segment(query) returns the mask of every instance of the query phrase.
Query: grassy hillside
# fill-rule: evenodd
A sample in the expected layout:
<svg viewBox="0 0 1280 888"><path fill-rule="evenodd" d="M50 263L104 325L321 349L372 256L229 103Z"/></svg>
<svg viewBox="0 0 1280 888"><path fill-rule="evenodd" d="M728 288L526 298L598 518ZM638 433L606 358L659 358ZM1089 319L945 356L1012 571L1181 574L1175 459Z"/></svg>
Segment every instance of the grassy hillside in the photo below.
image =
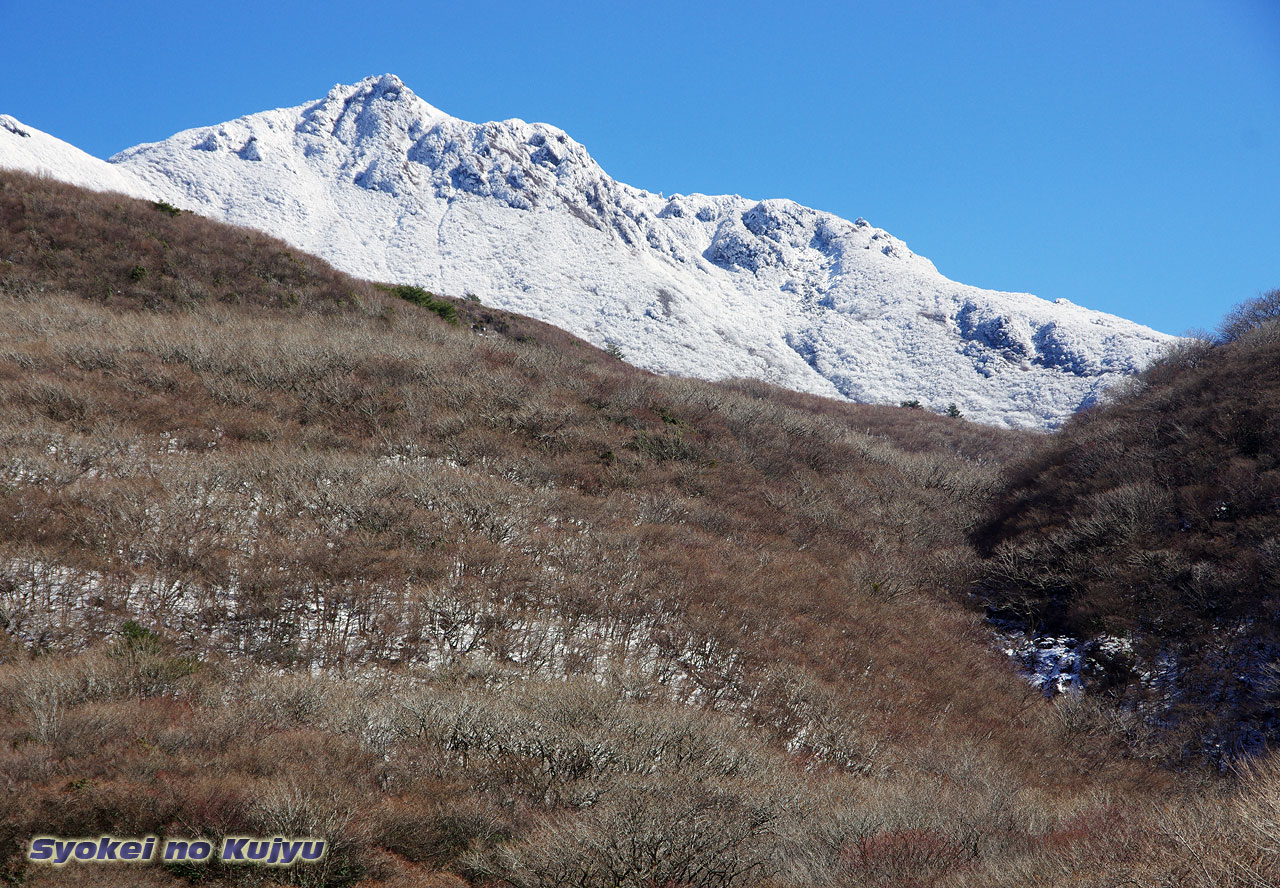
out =
<svg viewBox="0 0 1280 888"><path fill-rule="evenodd" d="M1278 872L1265 813L1280 779L1265 768L1246 781L1190 787L1142 760L1073 701L1049 702L1030 692L949 590L978 577L969 537L998 487L1001 468L1040 440L915 411L841 404L745 382L715 384L647 375L558 330L473 303L357 282L266 237L153 205L0 173L0 776L0 871L20 885L96 884L100 870L26 866L20 852L32 834L321 835L335 844L324 865L280 870L210 866L130 871L140 884L292 882L312 885L706 886L1111 884L1119 871L1138 885L1219 885Z"/></svg>

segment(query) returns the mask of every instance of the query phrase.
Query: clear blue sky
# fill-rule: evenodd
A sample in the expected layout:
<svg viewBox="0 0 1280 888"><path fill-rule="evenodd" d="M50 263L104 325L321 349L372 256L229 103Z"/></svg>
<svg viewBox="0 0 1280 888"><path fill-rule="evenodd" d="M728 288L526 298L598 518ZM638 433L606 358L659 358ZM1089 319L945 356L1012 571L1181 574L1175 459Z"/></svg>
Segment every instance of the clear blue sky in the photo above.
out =
<svg viewBox="0 0 1280 888"><path fill-rule="evenodd" d="M1029 291L1121 314L1170 332L1214 325L1229 305L1280 284L1280 0L862 2L786 4L777 2L406 2L119 3L0 0L0 110L100 156L186 128L321 97L332 84L392 71L430 103L467 120L521 118L555 123L582 142L613 177L648 190L784 197L889 229L955 280L991 288Z"/></svg>

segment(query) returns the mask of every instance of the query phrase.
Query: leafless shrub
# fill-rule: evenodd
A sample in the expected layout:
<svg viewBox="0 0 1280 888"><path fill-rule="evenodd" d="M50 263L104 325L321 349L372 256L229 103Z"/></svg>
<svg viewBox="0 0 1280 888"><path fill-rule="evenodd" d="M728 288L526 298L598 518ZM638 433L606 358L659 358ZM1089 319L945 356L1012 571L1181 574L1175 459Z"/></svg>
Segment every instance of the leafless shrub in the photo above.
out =
<svg viewBox="0 0 1280 888"><path fill-rule="evenodd" d="M783 806L745 797L730 786L683 780L671 780L628 788L590 811L586 817L565 821L550 820L521 842L503 847L491 860L469 860L469 868L478 875L495 877L518 888L549 888L562 885L642 887L656 885L687 885L693 888L727 888L758 883L778 870L779 858L775 834L776 822L784 815Z"/></svg>
<svg viewBox="0 0 1280 888"><path fill-rule="evenodd" d="M1223 341L1230 342L1238 340L1247 333L1265 326L1280 318L1280 288L1266 292L1253 299L1245 301L1229 311L1219 326L1219 332Z"/></svg>
<svg viewBox="0 0 1280 888"><path fill-rule="evenodd" d="M7 697L18 712L24 716L34 736L42 743L54 743L61 737L68 710L84 703L110 697L117 689L108 662L99 657L86 657L68 661L52 658L38 658L8 669L3 677Z"/></svg>
<svg viewBox="0 0 1280 888"><path fill-rule="evenodd" d="M364 875L367 865L364 854L371 836L372 825L357 795L343 786L326 781L300 782L292 778L283 778L259 788L248 815L261 835L324 839L327 843L325 857L316 863L297 864L288 871L288 880L297 885L329 888L354 883Z"/></svg>

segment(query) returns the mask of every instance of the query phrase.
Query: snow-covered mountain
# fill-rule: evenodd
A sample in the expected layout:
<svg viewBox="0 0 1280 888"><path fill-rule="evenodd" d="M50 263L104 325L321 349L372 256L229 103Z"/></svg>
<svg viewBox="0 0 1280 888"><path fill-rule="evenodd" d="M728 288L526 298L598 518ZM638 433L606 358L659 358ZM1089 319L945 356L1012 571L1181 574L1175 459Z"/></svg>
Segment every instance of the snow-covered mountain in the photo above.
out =
<svg viewBox="0 0 1280 888"><path fill-rule="evenodd" d="M711 378L750 376L802 391L866 402L891 403L914 399L938 411L954 402L969 418L1019 427L1052 427L1107 386L1147 364L1172 338L1118 317L1032 296L984 290L950 281L898 239L860 219L853 222L785 200L750 200L738 196L656 195L615 181L569 136L555 127L516 120L476 124L453 118L419 98L392 75L336 86L321 100L180 133L162 142L139 145L102 162L8 118L0 118L0 165L39 170L82 184L152 196L215 218L265 230L362 278L411 283L454 296L472 292L487 303L548 321L602 346L615 346L632 363L660 372Z"/></svg>
<svg viewBox="0 0 1280 888"><path fill-rule="evenodd" d="M16 169L99 191L119 192L133 197L150 198L154 190L129 172L90 155L61 140L21 123L11 116L0 114L0 168Z"/></svg>

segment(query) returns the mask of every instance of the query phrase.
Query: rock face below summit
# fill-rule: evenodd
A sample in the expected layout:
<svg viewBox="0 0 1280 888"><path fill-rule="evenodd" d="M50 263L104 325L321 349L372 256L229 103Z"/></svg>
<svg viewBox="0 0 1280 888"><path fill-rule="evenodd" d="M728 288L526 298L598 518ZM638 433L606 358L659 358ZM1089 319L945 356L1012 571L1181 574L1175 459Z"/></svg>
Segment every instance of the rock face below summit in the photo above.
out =
<svg viewBox="0 0 1280 888"><path fill-rule="evenodd" d="M750 200L738 196L656 195L612 180L579 144L555 127L516 120L475 124L449 116L416 96L396 77L387 75L332 89L323 99L293 108L267 111L125 150L104 165L151 195L211 217L265 230L360 277L415 284L452 295L475 293L488 303L553 323L601 346L615 346L629 362L654 371L707 378L754 377L797 390L875 404L914 399L937 411L954 402L968 418L997 425L1051 429L1109 385L1145 366L1173 338L1114 316L1024 294L988 291L950 281L888 232L783 200ZM7 155L17 137L0 129L0 166Z"/></svg>

